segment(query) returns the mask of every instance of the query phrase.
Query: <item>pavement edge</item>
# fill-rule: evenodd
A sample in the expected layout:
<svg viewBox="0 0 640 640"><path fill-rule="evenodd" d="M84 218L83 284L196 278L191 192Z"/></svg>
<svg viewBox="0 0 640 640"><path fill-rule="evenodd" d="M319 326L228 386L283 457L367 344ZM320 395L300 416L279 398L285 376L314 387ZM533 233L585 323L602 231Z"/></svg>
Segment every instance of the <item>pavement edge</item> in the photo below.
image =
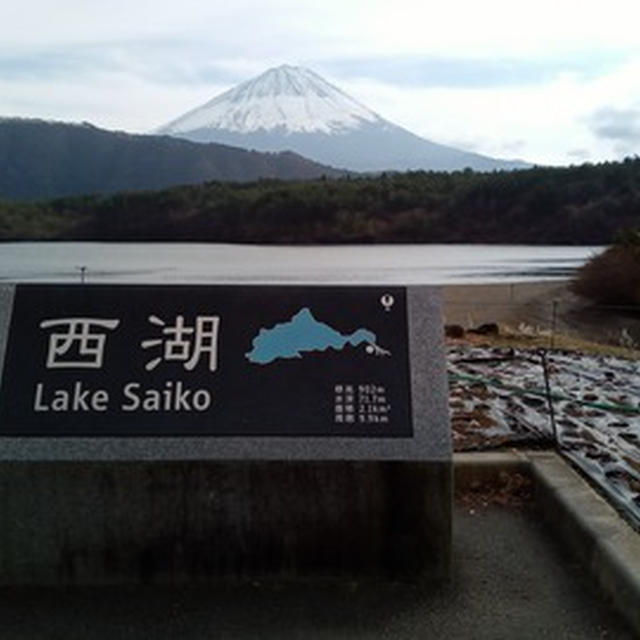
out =
<svg viewBox="0 0 640 640"><path fill-rule="evenodd" d="M487 482L505 472L526 473L534 480L536 506L543 518L592 575L605 595L609 598L640 637L640 536L570 465L554 452L532 452L513 451L507 452L458 453L454 455L455 488L471 487L474 482Z"/></svg>

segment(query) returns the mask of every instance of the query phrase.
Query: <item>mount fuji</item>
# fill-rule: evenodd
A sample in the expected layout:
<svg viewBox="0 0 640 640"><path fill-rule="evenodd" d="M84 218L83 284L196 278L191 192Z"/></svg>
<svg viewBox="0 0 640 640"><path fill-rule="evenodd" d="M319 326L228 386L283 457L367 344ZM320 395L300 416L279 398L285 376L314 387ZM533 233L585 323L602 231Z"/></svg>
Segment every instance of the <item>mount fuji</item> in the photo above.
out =
<svg viewBox="0 0 640 640"><path fill-rule="evenodd" d="M354 171L415 170L461 170L467 168L482 171L519 169L530 166L521 161L496 159L428 141L383 118L312 71L301 67L285 65L272 69L225 92L167 124L154 132L199 142L212 142L269 152L290 150L321 163Z"/></svg>

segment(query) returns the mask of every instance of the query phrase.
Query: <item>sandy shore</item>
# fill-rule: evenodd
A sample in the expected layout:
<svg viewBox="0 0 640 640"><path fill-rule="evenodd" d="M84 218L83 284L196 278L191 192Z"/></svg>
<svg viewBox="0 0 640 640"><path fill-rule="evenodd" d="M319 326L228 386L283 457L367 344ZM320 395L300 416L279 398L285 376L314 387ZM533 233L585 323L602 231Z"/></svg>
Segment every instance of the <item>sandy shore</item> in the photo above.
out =
<svg viewBox="0 0 640 640"><path fill-rule="evenodd" d="M441 286L445 324L460 324L466 329L476 327L481 324L494 322L518 327L520 323L547 328L553 323L553 302L556 301L556 313L561 306L563 310L576 303L577 297L568 290L569 280L562 281L498 284L460 285Z"/></svg>
<svg viewBox="0 0 640 640"><path fill-rule="evenodd" d="M590 301L580 297L570 291L570 280L540 282L481 285L451 285L442 287L444 324L456 324L468 329L487 323L498 323L502 329L507 327L520 333L564 335L568 338L638 350L640 343L640 313L632 313L614 309L595 307Z"/></svg>

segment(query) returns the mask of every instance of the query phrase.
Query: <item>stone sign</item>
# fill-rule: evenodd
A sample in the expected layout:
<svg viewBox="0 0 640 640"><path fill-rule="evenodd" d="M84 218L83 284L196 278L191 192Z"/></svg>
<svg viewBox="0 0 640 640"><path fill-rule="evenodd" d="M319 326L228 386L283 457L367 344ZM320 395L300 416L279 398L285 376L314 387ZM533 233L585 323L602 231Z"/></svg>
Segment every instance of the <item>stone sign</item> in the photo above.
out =
<svg viewBox="0 0 640 640"><path fill-rule="evenodd" d="M37 584L173 583L248 576L338 576L371 574L413 579L444 579L450 572L452 474L446 373L438 292L427 287L369 286L170 286L2 285L0 289L0 504L6 505L0 528L0 585Z"/></svg>
<svg viewBox="0 0 640 640"><path fill-rule="evenodd" d="M274 458L283 445L268 443L270 439L284 439L288 457L308 457L304 438L323 438L318 457L410 459L440 459L448 457L448 429L439 315L433 292L425 288L317 286L147 286L22 285L3 288L4 316L0 343L4 343L4 364L0 384L0 438L56 437L84 443L84 453L91 459L91 439L108 438L114 441L108 451L125 453L122 439L157 437L181 439L184 452L186 439L198 437L214 457L235 454L239 437L262 441L249 458ZM350 439L372 441L348 447ZM10 443L6 441L0 456L9 455ZM167 448L156 444L160 458ZM48 445L46 457L53 457L53 449ZM418 384L424 385L418 395L413 392ZM130 452L141 446L131 443Z"/></svg>

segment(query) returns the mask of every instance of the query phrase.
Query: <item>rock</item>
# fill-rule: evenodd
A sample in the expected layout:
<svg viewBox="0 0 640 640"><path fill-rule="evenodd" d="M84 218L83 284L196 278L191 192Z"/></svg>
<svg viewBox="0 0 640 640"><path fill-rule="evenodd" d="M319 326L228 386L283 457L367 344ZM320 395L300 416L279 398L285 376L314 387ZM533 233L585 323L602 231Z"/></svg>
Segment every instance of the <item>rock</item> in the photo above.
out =
<svg viewBox="0 0 640 640"><path fill-rule="evenodd" d="M499 327L497 323L486 323L481 325L476 328L469 330L469 333L473 333L479 335L492 335L496 336L499 335Z"/></svg>
<svg viewBox="0 0 640 640"><path fill-rule="evenodd" d="M522 402L529 406L533 408L540 408L546 405L548 401L544 398L531 396L522 396Z"/></svg>
<svg viewBox="0 0 640 640"><path fill-rule="evenodd" d="M465 334L465 330L462 326L455 324L451 324L449 325L445 325L445 336L452 338L463 338Z"/></svg>

